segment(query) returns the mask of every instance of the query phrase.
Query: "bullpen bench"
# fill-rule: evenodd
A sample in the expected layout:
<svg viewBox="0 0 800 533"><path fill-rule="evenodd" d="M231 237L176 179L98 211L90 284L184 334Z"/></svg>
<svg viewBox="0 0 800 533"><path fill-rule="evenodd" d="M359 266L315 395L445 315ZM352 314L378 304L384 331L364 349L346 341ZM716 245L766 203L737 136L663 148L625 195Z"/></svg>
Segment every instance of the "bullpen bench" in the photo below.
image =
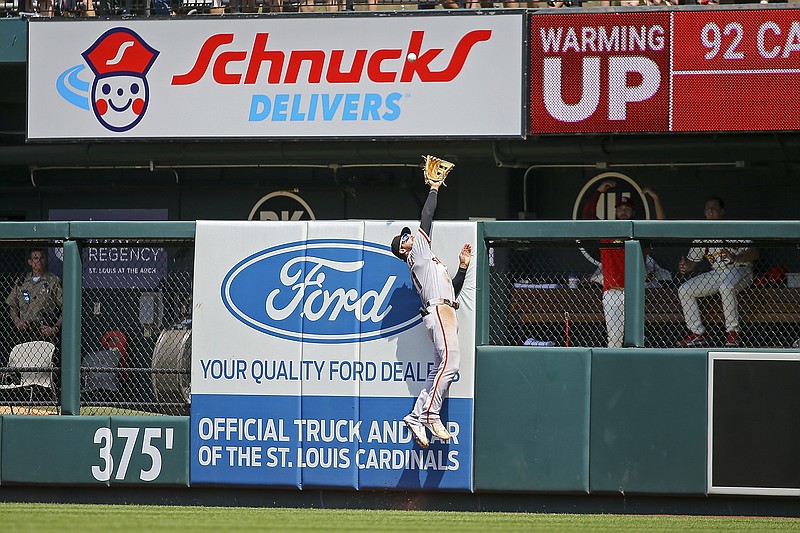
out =
<svg viewBox="0 0 800 533"><path fill-rule="evenodd" d="M602 290L598 283L574 289L562 288L511 288L508 320L511 327L524 331L527 326L546 323L580 325L603 325ZM800 288L775 287L765 288L748 287L738 294L741 327L752 327L759 332L757 338L767 334L761 330L778 331L788 338L795 334L793 326L800 326ZM672 336L685 335L686 327L676 287L645 289L645 327ZM724 321L719 294L699 299L703 320L710 328L723 326ZM782 345L791 340L781 342L765 337L756 339L755 332L751 337L750 345L769 346Z"/></svg>

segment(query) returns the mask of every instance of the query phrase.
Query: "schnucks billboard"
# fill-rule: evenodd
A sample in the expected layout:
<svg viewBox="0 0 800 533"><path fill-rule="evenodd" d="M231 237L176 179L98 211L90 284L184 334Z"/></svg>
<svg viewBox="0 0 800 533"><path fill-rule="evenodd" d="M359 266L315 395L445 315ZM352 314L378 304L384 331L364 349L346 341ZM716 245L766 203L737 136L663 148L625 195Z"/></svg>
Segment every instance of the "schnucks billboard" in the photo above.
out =
<svg viewBox="0 0 800 533"><path fill-rule="evenodd" d="M241 19L117 20L36 20L29 25L28 93L28 138L32 140L86 139L226 138L429 137L521 137L524 132L523 70L524 15L520 12L478 16L474 13L449 16L266 17Z"/></svg>
<svg viewBox="0 0 800 533"><path fill-rule="evenodd" d="M420 302L406 264L393 255L388 244L404 225L415 226L412 222L382 221L197 222L192 349L191 485L241 485L270 487L429 490L472 490L475 323L475 270L471 265L459 298L459 338L461 365L442 408L442 419L453 436L447 443L434 438L427 449L417 446L402 420L411 410L433 366L434 348L420 315ZM433 251L455 274L462 243L476 244L477 223L440 221L433 224Z"/></svg>
<svg viewBox="0 0 800 533"><path fill-rule="evenodd" d="M800 11L783 9L699 10L599 13L535 14L531 18L531 54L530 133L542 133L744 131L800 130Z"/></svg>

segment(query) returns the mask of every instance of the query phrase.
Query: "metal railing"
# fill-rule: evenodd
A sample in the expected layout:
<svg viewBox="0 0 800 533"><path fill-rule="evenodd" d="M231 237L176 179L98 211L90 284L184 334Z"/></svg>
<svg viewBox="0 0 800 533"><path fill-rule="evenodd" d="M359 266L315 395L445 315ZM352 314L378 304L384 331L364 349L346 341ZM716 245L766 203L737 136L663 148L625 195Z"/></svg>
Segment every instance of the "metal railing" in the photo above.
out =
<svg viewBox="0 0 800 533"><path fill-rule="evenodd" d="M484 3L446 0L23 0L21 5L18 0L0 2L0 16L16 16L20 15L48 17L112 17L135 16L139 17L162 16L178 16L238 14L292 13L420 10L441 9L538 7L536 2L531 4L511 2ZM542 7L547 7L546 2L542 2Z"/></svg>
<svg viewBox="0 0 800 533"><path fill-rule="evenodd" d="M322 12L391 11L446 9L540 9L553 8L662 6L676 4L669 0L561 0L521 1L454 0L1 0L0 5L0 16L18 16L22 14L27 16L60 17L186 16L206 14L218 15L229 14L253 14L298 12L303 13ZM679 2L683 4L697 4L702 2L694 0Z"/></svg>

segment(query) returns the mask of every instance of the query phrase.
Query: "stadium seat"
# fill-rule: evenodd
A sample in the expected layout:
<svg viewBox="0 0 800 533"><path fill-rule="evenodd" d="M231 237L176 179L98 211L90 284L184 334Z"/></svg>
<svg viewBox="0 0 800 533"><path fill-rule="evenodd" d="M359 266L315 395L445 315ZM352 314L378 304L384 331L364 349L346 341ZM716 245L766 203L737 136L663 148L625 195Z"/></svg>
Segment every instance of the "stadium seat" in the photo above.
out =
<svg viewBox="0 0 800 533"><path fill-rule="evenodd" d="M19 381L10 380L14 382L0 384L0 390L29 390L29 413L33 404L33 398L34 390L38 388L50 392L57 408L59 407L58 400L52 378L52 359L55 352L55 344L45 341L32 341L15 345L10 352L8 368L14 373L6 375L17 377L12 369L32 369L30 370L19 370ZM13 414L13 404L11 410Z"/></svg>

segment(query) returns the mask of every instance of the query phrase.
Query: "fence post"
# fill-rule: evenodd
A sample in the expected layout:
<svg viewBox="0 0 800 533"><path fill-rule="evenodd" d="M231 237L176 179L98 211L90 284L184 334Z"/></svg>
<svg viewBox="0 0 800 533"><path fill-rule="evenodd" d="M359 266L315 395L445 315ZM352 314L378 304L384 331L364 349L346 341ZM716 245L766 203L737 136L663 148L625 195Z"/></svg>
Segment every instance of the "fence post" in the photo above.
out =
<svg viewBox="0 0 800 533"><path fill-rule="evenodd" d="M640 240L629 240L624 242L625 248L625 289L624 293L625 309L625 322L623 347L644 347L644 320L645 288L645 267Z"/></svg>
<svg viewBox="0 0 800 533"><path fill-rule="evenodd" d="M81 356L80 352L82 281L82 265L80 252L77 241L64 241L63 250L64 254L62 328L61 395L61 405L62 413L66 415L80 415L80 364Z"/></svg>
<svg viewBox="0 0 800 533"><path fill-rule="evenodd" d="M486 232L484 223L478 220L477 225L477 234L475 256L476 292L475 300L476 314L476 346L486 345L489 341L489 307L490 303L489 299L490 293L489 288L490 260L490 256L494 251L488 246L489 242L486 238Z"/></svg>

